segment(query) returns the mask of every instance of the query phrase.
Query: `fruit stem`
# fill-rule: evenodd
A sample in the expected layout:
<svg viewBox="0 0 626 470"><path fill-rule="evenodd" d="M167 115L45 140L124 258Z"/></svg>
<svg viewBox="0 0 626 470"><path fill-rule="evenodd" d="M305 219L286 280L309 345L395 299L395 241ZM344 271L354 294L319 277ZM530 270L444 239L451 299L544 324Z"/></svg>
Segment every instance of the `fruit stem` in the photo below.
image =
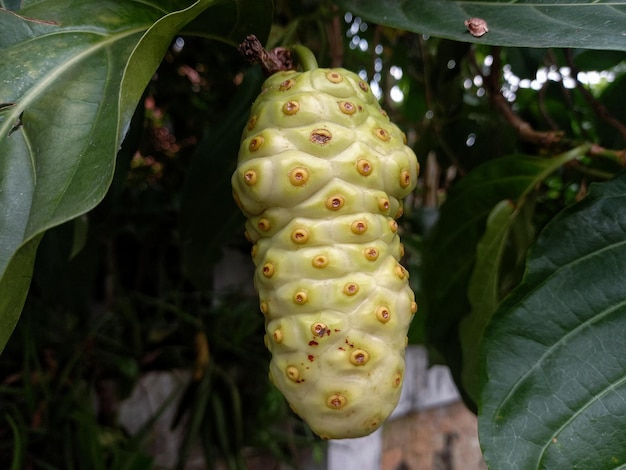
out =
<svg viewBox="0 0 626 470"><path fill-rule="evenodd" d="M318 68L317 60L311 50L301 45L296 45L289 48L278 47L269 51L266 50L256 36L248 35L239 47L240 53L252 63L260 63L266 75L271 75L279 71L294 70L295 68L293 57L297 58L298 63L304 71L309 71Z"/></svg>
<svg viewBox="0 0 626 470"><path fill-rule="evenodd" d="M248 35L239 47L240 53L252 63L259 63L266 75L271 75L279 71L292 70L295 68L289 50L281 47L268 51L263 46L261 42L253 35Z"/></svg>
<svg viewBox="0 0 626 470"><path fill-rule="evenodd" d="M318 64L316 59L312 51L306 47L301 45L296 45L291 47L291 51L293 55L295 55L298 64L302 67L304 71L310 71L318 68Z"/></svg>

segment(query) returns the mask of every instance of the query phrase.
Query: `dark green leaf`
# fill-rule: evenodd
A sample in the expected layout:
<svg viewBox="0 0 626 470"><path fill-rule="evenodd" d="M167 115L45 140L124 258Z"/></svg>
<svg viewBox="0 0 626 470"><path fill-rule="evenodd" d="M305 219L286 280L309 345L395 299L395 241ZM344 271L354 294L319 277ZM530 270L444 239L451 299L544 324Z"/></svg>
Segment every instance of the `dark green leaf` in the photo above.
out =
<svg viewBox="0 0 626 470"><path fill-rule="evenodd" d="M592 71L599 71L609 69L618 65L622 62L626 60L626 54L622 51L600 50L584 50L577 54L574 59L574 63L579 70Z"/></svg>
<svg viewBox="0 0 626 470"><path fill-rule="evenodd" d="M565 210L549 223L540 235L529 259L524 280L502 304L485 330L483 347L484 371L479 422L481 441L488 464L494 469L555 469L576 468L597 470L623 468L626 463L626 430L624 423L626 412L626 296L626 174L611 182L591 185L587 198Z"/></svg>
<svg viewBox="0 0 626 470"><path fill-rule="evenodd" d="M423 281L428 313L426 325L428 339L446 358L454 373L459 373L461 366L461 356L457 330L460 320L471 311L467 296L467 288L476 257L476 248L484 232L488 215L499 202L506 199L516 201L531 191L550 174L567 162L583 155L588 148L582 147L552 158L543 158L515 155L492 160L474 169L449 192L447 200L442 207L439 221L429 236L424 253L424 268Z"/></svg>
<svg viewBox="0 0 626 470"><path fill-rule="evenodd" d="M533 2L502 0L481 1L476 0L341 0L343 8L372 22L419 33L462 41L467 41L494 45L524 47L563 47L626 50L626 4L620 2L537 0ZM489 31L481 37L472 37L463 22L472 17L483 18L487 23Z"/></svg>
<svg viewBox="0 0 626 470"><path fill-rule="evenodd" d="M23 458L24 448L21 435L17 425L10 415L6 414L4 417L11 429L12 435L14 441L13 450L13 456L11 466L11 470L18 470L24 466L22 462Z"/></svg>
<svg viewBox="0 0 626 470"><path fill-rule="evenodd" d="M16 325L26 298L32 277L34 261L38 245L43 235L38 235L23 245L11 260L5 270L4 275L0 280L0 353L4 348Z"/></svg>
<svg viewBox="0 0 626 470"><path fill-rule="evenodd" d="M479 339L488 320L500 301L499 293L500 267L510 228L516 214L513 202L509 200L504 200L497 204L491 212L487 220L485 232L477 246L476 253L476 263L471 276L468 287L468 298L472 312L459 323L459 337L462 349L463 361L462 379L464 388L474 401L477 401L478 387L478 349Z"/></svg>
<svg viewBox="0 0 626 470"><path fill-rule="evenodd" d="M172 38L182 27L215 1L211 0L186 1L174 0L157 2L143 1L76 1L51 0L43 2L25 2L24 8L15 13L0 9L0 102L15 104L0 108L0 324L0 351L4 346L21 311L34 259L36 240L45 231L89 210L102 200L111 182L116 156L142 93L168 47Z"/></svg>
<svg viewBox="0 0 626 470"><path fill-rule="evenodd" d="M8 10L15 10L19 8L20 6L20 0L1 0L0 3L0 7L4 8Z"/></svg>

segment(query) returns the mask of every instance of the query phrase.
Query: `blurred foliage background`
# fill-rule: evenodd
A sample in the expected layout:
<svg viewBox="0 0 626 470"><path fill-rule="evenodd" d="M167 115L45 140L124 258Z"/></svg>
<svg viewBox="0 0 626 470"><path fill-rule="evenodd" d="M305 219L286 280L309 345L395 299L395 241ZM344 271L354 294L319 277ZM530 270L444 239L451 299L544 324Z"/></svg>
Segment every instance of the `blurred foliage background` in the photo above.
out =
<svg viewBox="0 0 626 470"><path fill-rule="evenodd" d="M220 462L230 468L243 468L256 453L295 466L302 448L313 448L319 457L323 444L294 416L267 380L268 354L263 345L263 323L249 279L239 279L248 289L223 286L223 257L241 254L245 264L250 247L243 236L243 219L230 196L230 175L234 169L240 133L263 78L259 69L244 62L232 44L191 36L177 36L146 90L118 158L115 179L104 202L84 216L47 232L39 248L32 285L21 320L0 360L0 468L15 469L151 469L155 464L150 452L151 420L132 435L120 422L119 407L148 373L187 371L177 390L184 398L166 401L163 407L176 407L171 426L183 432L176 467L182 469L198 444L210 469ZM502 267L501 296L520 281L526 250L536 234L558 211L583 196L590 182L607 180L623 168L626 133L626 67L624 52L493 47L441 39L376 25L325 0L277 1L267 48L302 42L315 52L321 66L344 66L367 78L391 117L405 130L422 166L419 188L406 204L402 227L412 284L420 301L420 313L411 327L411 343L428 343L434 359L454 366L459 360L458 321L470 309L460 286L429 299L425 292L433 282L457 282L465 290L473 260L453 264L464 256L463 247L444 258L428 256L440 233L431 231L454 183L485 162L510 154L549 155L590 141L597 151L565 165L543 181L533 200L532 209L517 227L517 243L511 243ZM428 310L444 306L450 321L428 321Z"/></svg>

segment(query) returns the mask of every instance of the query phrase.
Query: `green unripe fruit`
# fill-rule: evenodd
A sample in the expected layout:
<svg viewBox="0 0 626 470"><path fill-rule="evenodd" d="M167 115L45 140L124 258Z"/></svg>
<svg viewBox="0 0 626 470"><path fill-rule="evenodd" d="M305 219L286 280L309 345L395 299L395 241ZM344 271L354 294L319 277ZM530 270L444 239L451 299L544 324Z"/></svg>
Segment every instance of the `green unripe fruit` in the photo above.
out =
<svg viewBox="0 0 626 470"><path fill-rule="evenodd" d="M252 252L256 268L255 283L266 324L266 344L271 352L270 377L294 409L322 438L352 438L367 435L379 427L395 408L399 398L405 368L404 357L407 330L417 307L408 282L408 272L398 263L403 252L394 218L402 214L401 200L415 188L419 167L415 154L405 143L404 134L391 122L364 80L348 70L315 68L304 72L277 72L267 79L253 107L242 137L237 168L232 177L233 195L247 218L246 234L254 246Z"/></svg>

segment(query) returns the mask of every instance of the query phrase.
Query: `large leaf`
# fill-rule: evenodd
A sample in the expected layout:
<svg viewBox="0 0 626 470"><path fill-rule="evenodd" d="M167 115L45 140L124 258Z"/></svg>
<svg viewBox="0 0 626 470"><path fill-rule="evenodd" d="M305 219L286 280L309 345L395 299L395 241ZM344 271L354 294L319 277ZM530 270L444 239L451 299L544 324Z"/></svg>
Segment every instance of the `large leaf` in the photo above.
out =
<svg viewBox="0 0 626 470"><path fill-rule="evenodd" d="M531 191L550 174L567 162L584 155L588 147L580 147L553 158L543 158L520 155L513 155L492 160L476 168L454 186L441 210L439 221L429 236L424 253L424 271L423 280L429 314L426 320L426 328L429 341L443 354L457 379L461 366L461 354L457 328L462 318L470 313L470 307L467 296L467 287L475 263L477 246L484 232L487 218L492 209L502 200L509 199L516 202ZM477 281L485 282L486 278Z"/></svg>
<svg viewBox="0 0 626 470"><path fill-rule="evenodd" d="M28 287L38 239L42 233L93 208L104 196L112 179L115 157L128 128L131 117L145 87L161 60L175 34L216 0L119 1L109 0L47 0L23 2L23 8L16 12L0 9L0 135L0 350L2 350L19 316Z"/></svg>
<svg viewBox="0 0 626 470"><path fill-rule="evenodd" d="M548 224L539 237L529 259L524 280L501 305L485 331L483 344L484 370L479 427L481 441L488 464L494 469L558 469L575 468L599 470L625 468L626 456L626 290L626 174L611 182L592 185L587 198L565 210Z"/></svg>
<svg viewBox="0 0 626 470"><path fill-rule="evenodd" d="M415 32L462 41L468 41L494 45L534 47L561 47L626 50L626 4L622 2L570 0L548 0L522 1L498 0L341 0L342 7L372 22ZM483 18L487 23L489 32L480 37L474 37L467 31L464 22L471 17Z"/></svg>
<svg viewBox="0 0 626 470"><path fill-rule="evenodd" d="M476 248L476 261L468 287L468 298L471 308L470 314L462 319L458 327L463 360L462 371L462 377L463 387L473 401L477 402L478 386L478 341L487 322L491 315L496 309L500 300L499 294L500 280L500 267L507 242L510 228L516 215L515 204L510 200L503 200L494 207L487 219L485 232Z"/></svg>
<svg viewBox="0 0 626 470"><path fill-rule="evenodd" d="M479 347L484 329L505 294L509 292L512 284L517 284L525 263L527 251L535 236L535 228L532 221L535 205L535 193L526 193L515 203L509 199L499 202L490 213L486 223L486 229L476 248L476 261L467 288L467 295L471 310L469 314L460 321L458 330L462 356L462 369L461 378L463 387L473 402L477 403L480 389L479 378Z"/></svg>

